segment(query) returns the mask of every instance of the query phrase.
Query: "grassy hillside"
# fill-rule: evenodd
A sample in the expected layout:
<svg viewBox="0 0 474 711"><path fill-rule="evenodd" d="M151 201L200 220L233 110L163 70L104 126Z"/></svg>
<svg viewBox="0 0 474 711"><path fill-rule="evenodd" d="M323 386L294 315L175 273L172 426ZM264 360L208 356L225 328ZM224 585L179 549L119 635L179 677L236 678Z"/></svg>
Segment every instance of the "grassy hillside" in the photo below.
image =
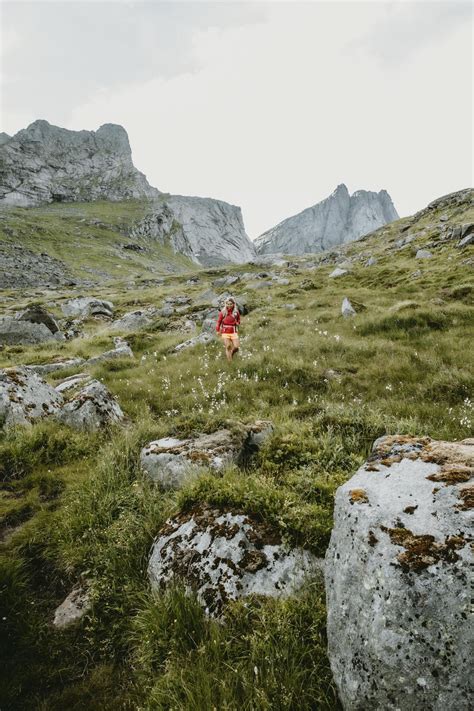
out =
<svg viewBox="0 0 474 711"><path fill-rule="evenodd" d="M127 234L133 224L138 222L149 212L154 201L146 200L129 200L124 202L56 203L34 208L1 208L0 213L0 254L15 254L14 245L19 245L37 255L45 253L62 263L69 280L86 281L97 283L118 279L131 279L143 276L151 276L185 271L193 265L189 259L173 252L170 246L151 239L132 238ZM123 248L130 243L139 244L145 251L135 251Z"/></svg>
<svg viewBox="0 0 474 711"><path fill-rule="evenodd" d="M458 240L440 240L444 226L474 222L472 195L461 204L433 209L415 221L400 220L333 254L297 259L286 268L273 268L290 283L255 289L250 275L233 286L236 296L246 294L250 313L243 318L241 354L229 367L218 341L173 355L172 347L189 336L174 331L178 317L158 320L150 329L127 336L136 358L100 364L90 370L117 396L128 418L126 426L93 435L79 434L49 420L0 435L0 470L5 484L0 503L3 520L2 594L3 602L2 709L75 709L278 710L339 708L326 656L324 591L316 579L289 600L252 599L228 605L225 625L208 619L194 599L185 596L179 586L157 596L150 593L146 570L150 543L168 516L200 502L233 507L255 514L281 532L284 540L324 555L331 529L334 492L365 459L375 438L386 433L409 433L456 441L472 435L472 354L466 345L472 340L473 248L458 249ZM139 468L139 449L154 438L212 431L231 421L250 422L258 418L273 420L275 433L245 471L230 467L223 473L208 473L178 492L165 493L148 483ZM188 294L194 301L220 276L245 271L237 268L194 272L200 282L189 285L190 272L167 277L161 287L118 280L90 293L114 301L118 316L135 308L162 304L170 294ZM48 345L4 347L0 352L0 367L96 354L111 347L112 338L103 322L88 320L83 338ZM78 627L60 633L50 626L54 610L78 579L90 581L94 609ZM61 301L71 296L71 289L4 293L10 309L38 300L59 317ZM345 295L353 302L358 315L344 320L340 308ZM350 261L348 275L334 279L328 277L336 264ZM432 258L416 259L421 248L431 250ZM47 376L53 384L73 370ZM262 268L244 267L257 276ZM378 262L365 267L369 255Z"/></svg>

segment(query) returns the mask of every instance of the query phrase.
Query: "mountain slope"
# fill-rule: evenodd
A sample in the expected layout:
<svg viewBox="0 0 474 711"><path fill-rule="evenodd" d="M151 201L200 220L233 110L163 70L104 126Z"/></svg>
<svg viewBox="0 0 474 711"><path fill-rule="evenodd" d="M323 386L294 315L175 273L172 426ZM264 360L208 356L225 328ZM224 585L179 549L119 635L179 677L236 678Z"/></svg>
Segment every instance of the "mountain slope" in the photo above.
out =
<svg viewBox="0 0 474 711"><path fill-rule="evenodd" d="M472 341L474 190L466 190L438 199L412 217L393 222L362 238L320 254L279 261L262 273L260 266L216 268L166 276L162 284L104 282L90 290L67 288L0 291L3 316L38 301L64 326L63 303L82 294L114 302L116 319L130 311L167 306L167 313L136 332L111 331L109 323L90 317L83 322L81 337L34 346L6 346L0 350L0 368L95 356L111 348L116 332L127 337L135 356L86 366L116 396L127 417L126 425L95 433L77 432L50 420L0 434L0 472L5 484L0 496L2 545L1 576L4 603L0 668L4 684L2 694L6 708L197 709L291 709L331 711L340 710L326 654L325 591L316 577L286 600L255 596L227 604L225 623L212 621L193 596L186 596L180 584L152 594L146 570L151 544L168 519L207 507L248 515L282 538L288 547L299 546L323 557L331 533L334 493L366 459L376 438L388 433L414 434L453 441L473 436L473 365L468 343ZM258 419L273 421L275 430L260 452L243 467L205 471L179 491L164 491L145 478L139 462L142 446L161 438L185 438L226 428L230 431ZM248 314L242 318L240 359L228 366L219 340L174 352L176 345L189 338L189 322L197 335L203 315L212 312L214 294L222 295L230 276L235 297L246 300ZM56 609L73 587L88 581L94 607L75 628L58 633L51 623ZM52 385L78 372L78 365L46 376ZM340 303L348 297L357 313L344 319ZM330 276L336 265L347 271L336 279ZM446 482L438 482L441 496Z"/></svg>
<svg viewBox="0 0 474 711"><path fill-rule="evenodd" d="M378 193L361 190L357 191L350 196L346 186L342 183L328 198L294 216L288 218L264 233L254 241L258 254L278 253L289 254L300 254L318 252L357 239L361 236L370 232L387 223L397 219L398 215L387 192L383 190Z"/></svg>

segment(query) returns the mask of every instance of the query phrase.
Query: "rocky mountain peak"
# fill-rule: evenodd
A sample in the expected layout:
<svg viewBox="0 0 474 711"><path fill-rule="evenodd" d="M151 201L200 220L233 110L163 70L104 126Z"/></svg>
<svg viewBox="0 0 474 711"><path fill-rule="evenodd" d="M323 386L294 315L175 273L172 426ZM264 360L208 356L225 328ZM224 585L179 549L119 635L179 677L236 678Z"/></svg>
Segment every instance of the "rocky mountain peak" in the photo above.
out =
<svg viewBox="0 0 474 711"><path fill-rule="evenodd" d="M398 218L394 205L386 190L375 192L363 190L355 191L351 196L346 185L341 182L329 197L293 216L284 220L257 238L255 244L258 253L263 254L273 253L298 254L317 252L354 240Z"/></svg>
<svg viewBox="0 0 474 711"><path fill-rule="evenodd" d="M156 197L160 192L149 185L144 175L134 167L127 133L123 127L115 124L104 124L96 131L74 131L55 126L40 118L5 141L0 141L0 203L9 205L30 206L52 201L88 201L101 199L116 200Z"/></svg>

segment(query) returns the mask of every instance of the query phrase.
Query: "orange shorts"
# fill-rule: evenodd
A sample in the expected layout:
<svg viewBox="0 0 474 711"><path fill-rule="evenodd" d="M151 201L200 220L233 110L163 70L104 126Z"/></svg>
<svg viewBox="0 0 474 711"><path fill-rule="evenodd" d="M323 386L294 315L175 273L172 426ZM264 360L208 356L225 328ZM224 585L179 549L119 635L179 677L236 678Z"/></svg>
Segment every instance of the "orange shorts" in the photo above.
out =
<svg viewBox="0 0 474 711"><path fill-rule="evenodd" d="M227 339L229 339L233 341L236 340L238 340L239 336L238 333L222 333L221 335L224 340Z"/></svg>

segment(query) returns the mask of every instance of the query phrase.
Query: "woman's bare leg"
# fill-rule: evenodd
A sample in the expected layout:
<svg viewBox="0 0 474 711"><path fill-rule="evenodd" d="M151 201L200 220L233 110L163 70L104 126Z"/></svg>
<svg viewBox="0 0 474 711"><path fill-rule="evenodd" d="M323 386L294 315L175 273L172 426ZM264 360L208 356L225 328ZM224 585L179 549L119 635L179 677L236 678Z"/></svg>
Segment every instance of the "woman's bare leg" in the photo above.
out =
<svg viewBox="0 0 474 711"><path fill-rule="evenodd" d="M240 345L238 337L237 338L232 341L233 348L232 353L232 358L239 350Z"/></svg>
<svg viewBox="0 0 474 711"><path fill-rule="evenodd" d="M228 362L231 362L233 355L233 344L231 339L225 339L225 347L226 355Z"/></svg>

